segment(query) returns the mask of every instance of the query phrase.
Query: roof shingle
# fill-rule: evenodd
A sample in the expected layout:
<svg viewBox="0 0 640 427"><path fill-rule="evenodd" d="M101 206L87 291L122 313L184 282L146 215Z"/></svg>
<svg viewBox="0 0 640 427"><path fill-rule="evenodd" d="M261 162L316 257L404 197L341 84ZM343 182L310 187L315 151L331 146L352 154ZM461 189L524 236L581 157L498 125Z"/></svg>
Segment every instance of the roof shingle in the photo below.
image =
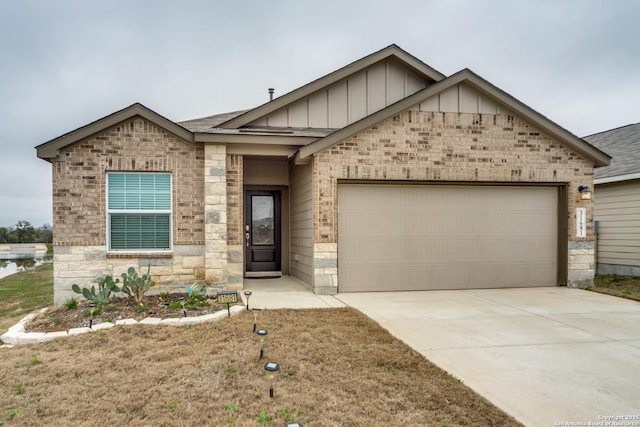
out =
<svg viewBox="0 0 640 427"><path fill-rule="evenodd" d="M595 178L599 179L631 174L640 173L640 123L636 123L618 128L584 137L583 139L612 157L610 165L605 167L600 167L595 169Z"/></svg>

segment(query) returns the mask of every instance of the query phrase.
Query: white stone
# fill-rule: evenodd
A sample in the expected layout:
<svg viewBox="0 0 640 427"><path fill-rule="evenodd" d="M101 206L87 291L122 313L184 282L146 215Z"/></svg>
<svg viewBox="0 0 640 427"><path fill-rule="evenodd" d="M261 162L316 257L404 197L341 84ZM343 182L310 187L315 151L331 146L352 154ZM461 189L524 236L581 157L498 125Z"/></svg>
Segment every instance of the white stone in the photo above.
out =
<svg viewBox="0 0 640 427"><path fill-rule="evenodd" d="M7 332L1 336L0 337L0 341L7 344L12 344L14 345L19 344L18 339L18 337L22 335L22 332Z"/></svg>
<svg viewBox="0 0 640 427"><path fill-rule="evenodd" d="M27 315L20 320L19 323L27 323L30 321L34 320L37 316L37 314L35 313L31 313Z"/></svg>
<svg viewBox="0 0 640 427"><path fill-rule="evenodd" d="M151 317L147 317L140 321L139 324L150 325L159 325L162 320L161 318Z"/></svg>
<svg viewBox="0 0 640 427"><path fill-rule="evenodd" d="M109 322L104 322L92 326L92 330L95 331L109 329L114 327L115 326L113 323Z"/></svg>
<svg viewBox="0 0 640 427"><path fill-rule="evenodd" d="M240 313L244 310L245 310L245 306L237 305L230 307L231 315L236 315Z"/></svg>
<svg viewBox="0 0 640 427"><path fill-rule="evenodd" d="M205 321L201 318L204 316L194 316L192 317L183 317L179 319L179 323L184 325L185 324L197 324L202 323Z"/></svg>
<svg viewBox="0 0 640 427"><path fill-rule="evenodd" d="M15 333L24 333L25 331L25 326L24 328L25 323L24 322L20 322L16 324L8 329L8 332Z"/></svg>
<svg viewBox="0 0 640 427"><path fill-rule="evenodd" d="M128 319L124 319L116 320L116 325L120 326L121 325L134 325L138 324L138 321L132 318L126 318Z"/></svg>
<svg viewBox="0 0 640 427"><path fill-rule="evenodd" d="M18 344L34 344L42 341L39 341L47 334L43 332L30 332L28 333L19 334L18 339Z"/></svg>
<svg viewBox="0 0 640 427"><path fill-rule="evenodd" d="M92 331L90 328L86 327L81 327L77 328L73 328L68 331L68 334L69 336L78 335L91 332Z"/></svg>
<svg viewBox="0 0 640 427"><path fill-rule="evenodd" d="M43 336L39 342L47 342L57 338L67 337L69 332L65 331L55 331L57 332L52 332L46 333L44 337Z"/></svg>
<svg viewBox="0 0 640 427"><path fill-rule="evenodd" d="M161 325L176 326L181 324L181 318L165 318L167 319L164 319L158 324Z"/></svg>

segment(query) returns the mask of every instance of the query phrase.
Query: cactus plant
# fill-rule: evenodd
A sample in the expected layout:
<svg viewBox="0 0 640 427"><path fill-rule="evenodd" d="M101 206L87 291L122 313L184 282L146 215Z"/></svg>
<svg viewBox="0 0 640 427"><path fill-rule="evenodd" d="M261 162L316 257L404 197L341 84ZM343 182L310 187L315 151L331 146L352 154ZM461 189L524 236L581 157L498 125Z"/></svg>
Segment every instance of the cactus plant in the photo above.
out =
<svg viewBox="0 0 640 427"><path fill-rule="evenodd" d="M123 280L122 284L121 291L134 298L137 304L143 304L144 294L156 284L151 280L150 269L149 265L147 273L141 276L137 273L134 267L130 267L127 272L122 274L121 276Z"/></svg>
<svg viewBox="0 0 640 427"><path fill-rule="evenodd" d="M88 300L100 305L106 304L110 302L111 294L122 291L117 285L119 278L114 281L112 277L107 275L102 278L98 281L98 287L97 291L93 285L89 288L80 288L77 284L73 284L72 287L73 292L83 295Z"/></svg>

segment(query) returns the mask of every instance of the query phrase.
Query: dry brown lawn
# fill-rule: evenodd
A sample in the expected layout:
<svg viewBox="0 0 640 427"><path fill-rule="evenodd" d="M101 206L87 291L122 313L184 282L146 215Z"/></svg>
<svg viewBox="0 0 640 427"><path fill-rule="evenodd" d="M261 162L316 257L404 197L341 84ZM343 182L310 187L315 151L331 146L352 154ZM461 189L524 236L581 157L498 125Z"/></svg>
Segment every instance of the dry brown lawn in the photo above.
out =
<svg viewBox="0 0 640 427"><path fill-rule="evenodd" d="M597 275L594 281L594 285L591 290L598 292L629 299L640 301L640 277L612 275Z"/></svg>
<svg viewBox="0 0 640 427"><path fill-rule="evenodd" d="M47 343L0 350L0 418L7 425L114 425L165 426L284 425L286 421L298 421L307 426L513 426L520 424L475 393L455 378L439 369L358 311L346 308L315 310L272 310L259 312L257 326L269 330L264 345L264 358L260 361L261 338L253 332L254 315L248 311L221 322L182 327L124 326L85 335L60 339ZM264 370L267 361L279 362L280 371L273 373Z"/></svg>

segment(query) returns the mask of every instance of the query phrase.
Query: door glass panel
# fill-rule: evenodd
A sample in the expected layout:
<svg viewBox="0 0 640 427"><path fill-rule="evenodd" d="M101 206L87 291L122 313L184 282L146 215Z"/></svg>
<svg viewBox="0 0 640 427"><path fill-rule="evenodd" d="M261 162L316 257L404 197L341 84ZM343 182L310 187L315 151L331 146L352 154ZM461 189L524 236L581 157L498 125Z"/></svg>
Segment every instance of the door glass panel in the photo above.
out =
<svg viewBox="0 0 640 427"><path fill-rule="evenodd" d="M274 226L274 201L273 196L260 196L254 195L251 202L252 212L252 245L275 245Z"/></svg>

